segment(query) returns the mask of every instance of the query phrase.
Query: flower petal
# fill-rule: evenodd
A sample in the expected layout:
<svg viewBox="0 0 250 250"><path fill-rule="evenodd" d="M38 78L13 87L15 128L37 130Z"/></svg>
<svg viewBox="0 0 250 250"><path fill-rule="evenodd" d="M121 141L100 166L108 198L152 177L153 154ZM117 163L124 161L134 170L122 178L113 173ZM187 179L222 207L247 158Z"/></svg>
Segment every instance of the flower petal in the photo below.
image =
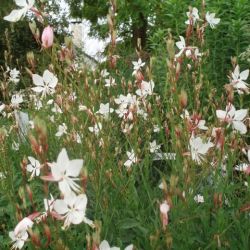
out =
<svg viewBox="0 0 250 250"><path fill-rule="evenodd" d="M83 160L79 159L77 159L69 161L69 164L67 169L66 170L66 175L68 176L75 177L79 176L81 169L83 165Z"/></svg>
<svg viewBox="0 0 250 250"><path fill-rule="evenodd" d="M247 132L247 128L243 122L239 121L233 121L233 125L234 129L240 132L240 134L246 134Z"/></svg>
<svg viewBox="0 0 250 250"><path fill-rule="evenodd" d="M69 210L67 205L64 200L58 199L59 200L55 200L53 207L56 212L61 215L68 213Z"/></svg>
<svg viewBox="0 0 250 250"><path fill-rule="evenodd" d="M237 110L235 113L234 120L241 121L247 116L248 110L246 109L240 109L242 110Z"/></svg>
<svg viewBox="0 0 250 250"><path fill-rule="evenodd" d="M249 70L250 69L246 70L240 73L240 79L243 80L247 80L247 79L249 75Z"/></svg>
<svg viewBox="0 0 250 250"><path fill-rule="evenodd" d="M13 9L9 15L4 17L3 19L10 22L15 22L19 21L22 17L23 16L26 14L26 8L21 8L23 9L14 10Z"/></svg>
<svg viewBox="0 0 250 250"><path fill-rule="evenodd" d="M36 74L32 74L32 78L33 82L36 86L44 86L44 83L43 79L40 75Z"/></svg>

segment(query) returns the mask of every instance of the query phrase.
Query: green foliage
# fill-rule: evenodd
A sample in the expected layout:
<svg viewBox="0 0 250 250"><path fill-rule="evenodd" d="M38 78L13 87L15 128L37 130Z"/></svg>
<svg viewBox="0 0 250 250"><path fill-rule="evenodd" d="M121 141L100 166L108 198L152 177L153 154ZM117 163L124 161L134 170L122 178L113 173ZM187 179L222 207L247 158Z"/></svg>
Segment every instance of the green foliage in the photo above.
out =
<svg viewBox="0 0 250 250"><path fill-rule="evenodd" d="M41 249L77 249L94 249L91 239L98 243L104 239L108 240L111 246L118 246L123 249L132 242L137 250L190 249L230 249L249 250L250 242L249 211L250 189L250 177L245 173L234 170L236 165L248 161L241 149L249 146L249 134L242 135L232 129L232 125L218 120L215 115L216 109L224 109L227 103L223 86L227 81L227 72L232 69L230 57L242 53L249 43L249 18L247 11L250 7L247 0L231 1L207 1L207 10L214 12L221 18L221 22L215 30L206 29L205 42L200 48L204 55L201 61L193 61L185 57L181 58L180 77L176 79L177 65L174 55L176 51L175 43L180 35L185 36L187 4L194 4L199 7L197 1L172 0L166 1L118 1L118 13L117 20L120 34L125 36L124 42L117 44L116 53L121 56L115 69L110 71L111 75L104 80L99 71L89 71L85 68L77 68L72 60L60 61L58 55L60 39L48 50L42 50L29 42L30 34L27 27L25 32L20 32L22 26L28 26L26 21L13 25L13 31L9 30L10 53L13 64L18 57L23 67L30 67L25 62L26 50L34 50L36 57L35 73L42 75L47 68L58 77L58 83L54 94L40 99L43 107L37 110L33 101L34 91L29 87L23 91L25 103L20 105L19 109L29 114L30 119L36 123L34 128L29 129L25 140L21 139L11 104L4 110L8 115L0 115L0 173L4 175L0 180L0 249L6 249L10 247L9 231L13 230L20 219L36 211L44 211L43 199L48 197L51 192L57 200L61 198L57 182L45 182L37 176L30 180L30 174L26 169L28 156L33 156L46 166L41 169L41 175L47 175L53 166L46 163L55 162L61 149L66 148L70 159L84 159L84 167L77 181L88 197L86 216L94 221L97 228L93 229L84 223L70 226L67 230L62 230L63 221L48 216L46 220L34 224L33 229L42 244ZM147 120L139 116L137 105L131 105L123 120L114 111L106 119L96 113L102 103L109 103L112 108L118 109L115 99L120 95L135 94L141 83L132 73L133 69L132 61L138 61L129 38L131 34L131 21L140 26L140 17L138 10L153 20L148 25L146 64L141 71L146 81L153 80L155 84L154 94L144 97L137 97L140 107L147 115ZM203 158L202 165L192 160L189 142L192 132L206 141L210 140L217 145L217 138L212 137L212 128L221 127L224 143L222 148L213 146ZM84 1L85 5L81 5L82 1L70 1L73 15L87 18L97 25L98 17L103 17L108 9L107 1ZM176 152L176 160L164 159L155 161L154 156L150 151L150 144L155 139L163 152ZM189 119L181 119L184 109L189 110L190 114L206 120L209 129L204 131L191 127ZM162 225L160 205L165 199L171 205L167 224L165 230ZM234 105L238 108L246 108L250 105L248 96L243 97L235 93ZM128 169L123 165L128 158L126 152L134 150L139 160ZM102 129L98 135L92 134L88 128L97 122L102 122ZM68 126L67 133L60 137L55 136L59 125L64 123ZM49 227L51 239L50 245L45 247L46 242L45 225ZM109 77L115 79L116 85L109 88L104 86ZM205 202L197 204L194 199L195 194L202 194ZM31 83L31 76L21 73L21 81ZM28 241L23 249L35 249L34 242ZM54 105L59 105L64 114L58 113L53 110ZM133 126L129 132L122 132L126 123ZM70 52L70 42L65 42L64 53ZM183 106L181 99L184 92L188 103ZM13 149L13 142L17 142L21 145L17 151ZM40 142L39 147L34 147L33 137ZM49 147L44 153L41 141ZM133 112L133 119L127 119L128 112ZM165 185L163 190L158 187L162 180ZM76 141L77 132L81 137L81 143ZM159 125L159 134L154 129L155 125ZM197 40L194 33L192 42L196 44Z"/></svg>

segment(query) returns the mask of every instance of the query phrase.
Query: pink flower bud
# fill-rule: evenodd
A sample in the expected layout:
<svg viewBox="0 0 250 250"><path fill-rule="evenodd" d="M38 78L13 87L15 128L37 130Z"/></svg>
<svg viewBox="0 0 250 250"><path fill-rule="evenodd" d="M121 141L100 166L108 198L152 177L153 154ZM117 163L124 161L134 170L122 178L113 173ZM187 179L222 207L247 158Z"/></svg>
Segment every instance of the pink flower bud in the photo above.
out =
<svg viewBox="0 0 250 250"><path fill-rule="evenodd" d="M166 200L164 201L162 201L164 202L160 204L160 209L162 224L164 231L169 222L168 213L170 209L170 207Z"/></svg>
<svg viewBox="0 0 250 250"><path fill-rule="evenodd" d="M49 26L48 26L44 28L42 35L42 45L44 48L48 48L52 46L53 44L54 37L53 28L52 28Z"/></svg>

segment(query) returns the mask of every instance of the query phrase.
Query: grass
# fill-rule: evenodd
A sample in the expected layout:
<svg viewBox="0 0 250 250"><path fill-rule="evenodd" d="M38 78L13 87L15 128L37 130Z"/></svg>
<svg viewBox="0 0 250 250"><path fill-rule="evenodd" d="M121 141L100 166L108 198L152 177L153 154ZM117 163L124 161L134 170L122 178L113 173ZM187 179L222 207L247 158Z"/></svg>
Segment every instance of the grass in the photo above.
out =
<svg viewBox="0 0 250 250"><path fill-rule="evenodd" d="M73 65L74 61L60 62L57 57L58 45L46 50L46 57L51 56L51 64L46 68L37 66L36 70L30 73L42 75L44 70L48 68L59 79L54 93L40 99L42 107L37 111L32 97L34 84L30 76L30 86L23 90L24 101L16 108L7 100L0 121L0 172L4 175L0 180L0 249L8 249L11 245L8 233L13 230L21 219L29 216L35 212L44 212L43 198L49 198L50 192L56 200L64 197L58 188L57 182L46 182L38 176L31 179L27 167L29 155L35 158L44 166L41 170L41 176L48 175L51 168L48 163L55 162L62 148L66 148L70 159L83 159L84 163L78 181L82 192L87 195L86 217L94 221L94 229L83 222L77 225L71 224L67 230L62 229L64 221L55 219L50 213L43 221L32 219L35 223L29 232L29 239L25 244L24 249L96 249L105 238L111 246L119 246L122 250L131 243L135 249L246 249L250 248L250 235L249 208L250 194L249 190L250 180L247 173L235 170L235 166L248 161L242 149L249 150L249 133L241 134L230 126L216 117L216 109L224 110L230 99L237 109L247 109L249 103L247 94L239 96L235 91L233 100L230 92L221 87L216 88L211 80L211 71L206 68L217 55L205 54L201 60L192 60L184 55L178 59L173 58L176 51L175 42L169 35L168 47L163 49L167 55L167 62L161 63L162 55L153 57L140 71L146 81L154 80L155 86L153 92L143 97L136 96L137 104L131 104L123 118L116 113L119 107L116 100L120 95L135 94L142 83L136 76L132 76L132 65L128 64L109 70L117 85L109 88L105 87L105 79L100 76L100 69L92 72L80 67L76 69L67 65ZM213 146L207 152L200 163L193 159L190 141L192 135L203 138L203 143L211 140ZM14 114L14 109L27 113L34 124L23 137ZM175 159L163 158L155 161L155 153L150 152L150 144L154 139L158 143L161 153L175 153ZM108 103L115 111L106 118L97 113L101 103ZM194 128L195 117L206 121L207 131ZM161 205L165 201L169 206L168 223L163 223L165 214L160 212ZM128 159L127 151L134 150L136 158L128 169L124 164ZM220 127L224 143L218 144L219 135L212 137L212 129ZM99 122L103 125L98 135L93 133L88 129ZM68 132L59 137L55 135L64 122ZM186 120L181 117L186 108L192 117ZM204 202L197 203L194 197L199 194L203 196ZM195 46L200 42L193 32L193 42ZM54 112L55 103L59 106L63 113ZM19 149L13 149L13 142L19 143ZM249 118L245 118L244 123L249 129ZM155 132L155 125L159 126L159 131ZM132 125L127 133L123 130ZM78 135L81 139L80 143L76 141ZM10 90L9 100L14 91ZM133 117L129 119L129 112ZM216 73L221 73L219 68ZM158 187L162 183L163 188Z"/></svg>

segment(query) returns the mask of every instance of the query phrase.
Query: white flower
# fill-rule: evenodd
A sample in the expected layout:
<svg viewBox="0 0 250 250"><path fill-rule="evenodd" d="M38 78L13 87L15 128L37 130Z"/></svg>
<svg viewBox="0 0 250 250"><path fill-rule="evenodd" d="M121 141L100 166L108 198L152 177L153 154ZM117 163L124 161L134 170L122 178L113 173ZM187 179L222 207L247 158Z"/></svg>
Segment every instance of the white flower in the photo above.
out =
<svg viewBox="0 0 250 250"><path fill-rule="evenodd" d="M27 11L32 8L35 2L35 0L28 0L28 4L26 0L15 0L16 5L22 8L20 9L16 9L11 11L11 13L9 15L4 17L3 19L10 22L15 22L19 21L22 17L26 15Z"/></svg>
<svg viewBox="0 0 250 250"><path fill-rule="evenodd" d="M64 112L62 110L57 103L54 103L54 105L52 109L50 110L55 113L61 114Z"/></svg>
<svg viewBox="0 0 250 250"><path fill-rule="evenodd" d="M220 18L215 18L215 13L211 13L211 15L208 11L206 14L206 19L212 29L214 29L216 25L218 25L220 21Z"/></svg>
<svg viewBox="0 0 250 250"><path fill-rule="evenodd" d="M207 153L210 148L214 146L214 144L209 141L207 143L203 143L202 139L200 137L196 137L196 139L192 133L192 135L190 139L189 143L191 154L192 160L193 160L199 164L204 160L204 157Z"/></svg>
<svg viewBox="0 0 250 250"><path fill-rule="evenodd" d="M216 114L219 119L224 121L228 123L228 124L232 124L232 127L236 130L240 132L240 134L246 134L247 132L247 128L245 124L243 122L247 115L248 111L247 109L241 109L236 111L235 107L231 104L228 104L226 107L226 111L220 110L216 110Z"/></svg>
<svg viewBox="0 0 250 250"><path fill-rule="evenodd" d="M167 201L165 199L160 205L160 209L161 217L163 228L165 228L168 224L169 221L168 216L168 212L170 211L170 207Z"/></svg>
<svg viewBox="0 0 250 250"><path fill-rule="evenodd" d="M154 140L154 141L149 143L150 145L150 153L154 153L158 151L159 151L159 150L161 146L162 145L157 145L156 140Z"/></svg>
<svg viewBox="0 0 250 250"><path fill-rule="evenodd" d="M203 130L207 130L208 128L209 127L205 126L206 121L204 120L200 120L199 116L193 116L191 117L188 111L189 110L184 109L184 114L181 114L181 118L183 119L187 119L189 123L191 123L193 129L199 128L199 129Z"/></svg>
<svg viewBox="0 0 250 250"><path fill-rule="evenodd" d="M75 139L78 144L81 144L82 142L81 137L79 133L76 133L76 138Z"/></svg>
<svg viewBox="0 0 250 250"><path fill-rule="evenodd" d="M21 145L17 142L13 141L12 145L12 149L16 151L18 151L20 146Z"/></svg>
<svg viewBox="0 0 250 250"><path fill-rule="evenodd" d="M5 108L5 104L1 104L0 107L0 113L2 113L3 112Z"/></svg>
<svg viewBox="0 0 250 250"><path fill-rule="evenodd" d="M196 203L204 203L204 197L201 195L199 194L195 196L194 199Z"/></svg>
<svg viewBox="0 0 250 250"><path fill-rule="evenodd" d="M14 230L14 231L9 232L9 236L11 239L13 244L11 249L21 249L24 245L24 244L26 240L27 242L28 236L27 230L33 226L33 222L27 217L26 217L20 221L16 226Z"/></svg>
<svg viewBox="0 0 250 250"><path fill-rule="evenodd" d="M130 133L131 129L132 131L133 125L134 124L125 123L122 127L122 132L126 134L126 133Z"/></svg>
<svg viewBox="0 0 250 250"><path fill-rule="evenodd" d="M0 180L7 178L6 177L4 173L2 172L0 172Z"/></svg>
<svg viewBox="0 0 250 250"><path fill-rule="evenodd" d="M57 133L56 132L55 136L60 137L65 134L67 134L67 127L65 123L62 123L62 125L59 125Z"/></svg>
<svg viewBox="0 0 250 250"><path fill-rule="evenodd" d="M41 165L39 161L34 158L30 156L29 155L28 159L30 163L31 164L28 164L26 168L28 172L31 172L31 176L30 179L31 179L35 176L39 176L40 174Z"/></svg>
<svg viewBox="0 0 250 250"><path fill-rule="evenodd" d="M95 134L95 136L96 134L97 136L102 129L102 124L101 123L97 123L92 127L88 127L89 131Z"/></svg>
<svg viewBox="0 0 250 250"><path fill-rule="evenodd" d="M244 172L249 175L250 175L250 149L248 149L247 153L248 163L242 163L236 166L235 165L235 170L239 171Z"/></svg>
<svg viewBox="0 0 250 250"><path fill-rule="evenodd" d="M111 79L105 79L106 84L103 86L108 87L116 86L116 83L114 78L109 78Z"/></svg>
<svg viewBox="0 0 250 250"><path fill-rule="evenodd" d="M249 74L249 70L244 70L244 71L240 73L239 65L238 64L235 68L233 73L232 74L232 80L230 84L236 89L239 94L241 94L245 92L243 91L248 92L249 90L249 85L244 81L248 79Z"/></svg>
<svg viewBox="0 0 250 250"><path fill-rule="evenodd" d="M202 53L200 53L198 48L195 48L194 52L194 56L197 60L199 57L202 57Z"/></svg>
<svg viewBox="0 0 250 250"><path fill-rule="evenodd" d="M197 128L198 128L202 130L208 130L208 128L209 127L205 126L206 121L204 120L198 120L198 124L197 124L197 120L195 120L195 124L196 122L197 126L196 124Z"/></svg>
<svg viewBox="0 0 250 250"><path fill-rule="evenodd" d="M185 24L189 25L193 24L191 25L195 25L196 21L200 19L199 18L198 9L195 7L193 7L191 11L186 12L188 18L189 18L186 22L185 20Z"/></svg>
<svg viewBox="0 0 250 250"><path fill-rule="evenodd" d="M11 249L21 249L24 245L25 241L27 241L28 237L28 235L27 231L22 231L17 235L16 236L12 230L10 233L9 231L9 236L11 239L13 244Z"/></svg>
<svg viewBox="0 0 250 250"><path fill-rule="evenodd" d="M100 109L95 113L102 115L106 118L108 118L109 114L113 112L115 110L112 108L110 108L110 104L108 103L105 104L101 103L100 105Z"/></svg>
<svg viewBox="0 0 250 250"><path fill-rule="evenodd" d="M52 94L55 92L55 88L58 82L58 80L56 76L54 74L47 70L45 70L42 78L40 75L34 74L32 76L33 82L36 87L33 87L32 90L37 93L42 93L42 98L46 96L48 94Z"/></svg>
<svg viewBox="0 0 250 250"><path fill-rule="evenodd" d="M78 108L79 108L79 111L87 111L89 109L84 105L80 104Z"/></svg>
<svg viewBox="0 0 250 250"><path fill-rule="evenodd" d="M79 180L78 176L79 176L81 169L83 165L83 160L81 159L69 160L67 152L65 148L63 148L59 154L57 160L57 162L49 163L49 165L51 168L52 178L53 176L54 181L58 181L60 191L65 195L69 194L73 191L75 192L79 192L80 190L80 186L74 182L76 181L74 180Z"/></svg>
<svg viewBox="0 0 250 250"><path fill-rule="evenodd" d="M107 69L103 69L100 73L100 76L103 78L105 78L109 76L109 71L108 73Z"/></svg>
<svg viewBox="0 0 250 250"><path fill-rule="evenodd" d="M65 196L63 200L59 199L55 200L53 208L58 214L62 215L65 220L64 223L64 228L68 228L71 224L79 224L83 222L84 222L92 226L93 226L93 222L87 218L85 217L87 202L87 197L85 194L81 194L77 196L76 197L75 193L68 194L70 195Z"/></svg>
<svg viewBox="0 0 250 250"><path fill-rule="evenodd" d="M165 199L163 203L161 203L160 207L160 211L162 214L166 214L170 211L170 207L166 200Z"/></svg>
<svg viewBox="0 0 250 250"><path fill-rule="evenodd" d="M159 133L160 131L160 129L159 125L153 125L153 132L155 133Z"/></svg>
<svg viewBox="0 0 250 250"><path fill-rule="evenodd" d="M145 65L144 61L143 63L140 57L138 60L138 62L134 61L132 62L134 71L133 71L132 75L135 75L138 70L142 70L140 69Z"/></svg>
<svg viewBox="0 0 250 250"><path fill-rule="evenodd" d="M183 36L178 36L180 37L180 41L176 42L176 45L180 51L179 52L179 53L175 55L176 58L180 57L185 50L186 48L186 44L185 40Z"/></svg>
<svg viewBox="0 0 250 250"><path fill-rule="evenodd" d="M136 89L136 94L141 97L143 96L144 97L148 96L146 95L151 95L153 94L153 90L155 85L153 81L152 80L148 82L144 81L142 81L139 89L137 91Z"/></svg>
<svg viewBox="0 0 250 250"><path fill-rule="evenodd" d="M20 94L14 94L16 95L12 95L11 102L11 106L14 108L18 108L19 106L19 104L23 103L23 96Z"/></svg>
<svg viewBox="0 0 250 250"><path fill-rule="evenodd" d="M108 242L109 241L104 240L100 243L99 248L99 250L120 250L120 248L118 247L110 247L110 246Z"/></svg>
<svg viewBox="0 0 250 250"><path fill-rule="evenodd" d="M133 148L131 152L129 151L126 152L128 159L124 164L124 166L128 168L129 169L132 165L132 164L137 162L138 160L135 154Z"/></svg>
<svg viewBox="0 0 250 250"><path fill-rule="evenodd" d="M17 83L21 80L19 78L20 72L21 71L16 70L16 68L15 68L11 70L10 71L10 79L8 79L12 82Z"/></svg>

